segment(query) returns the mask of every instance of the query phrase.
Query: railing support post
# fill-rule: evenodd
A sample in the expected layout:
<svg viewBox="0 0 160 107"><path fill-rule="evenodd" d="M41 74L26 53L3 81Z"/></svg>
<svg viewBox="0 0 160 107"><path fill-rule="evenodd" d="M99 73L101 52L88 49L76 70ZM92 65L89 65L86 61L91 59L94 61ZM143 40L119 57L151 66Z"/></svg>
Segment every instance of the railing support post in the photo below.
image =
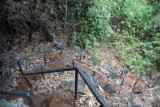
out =
<svg viewBox="0 0 160 107"><path fill-rule="evenodd" d="M44 51L44 63L46 66L46 53Z"/></svg>
<svg viewBox="0 0 160 107"><path fill-rule="evenodd" d="M32 101L31 97L29 93L27 93L26 96L28 100L30 107L34 107L34 105Z"/></svg>
<svg viewBox="0 0 160 107"><path fill-rule="evenodd" d="M80 56L80 63L82 59L82 53Z"/></svg>
<svg viewBox="0 0 160 107"><path fill-rule="evenodd" d="M133 87L137 84L140 79L142 75L141 73L138 79L137 79L133 86Z"/></svg>
<svg viewBox="0 0 160 107"><path fill-rule="evenodd" d="M62 55L63 52L63 46L60 47L61 53Z"/></svg>
<svg viewBox="0 0 160 107"><path fill-rule="evenodd" d="M33 90L33 86L29 80L24 74L22 66L22 62L20 61L18 61L18 66L19 64L20 71L22 75L25 79L30 87L31 87L32 92Z"/></svg>
<svg viewBox="0 0 160 107"><path fill-rule="evenodd" d="M44 65L46 65L46 53L44 51ZM44 75L43 73L41 74L44 80L45 80ZM41 66L41 71L43 71L43 68Z"/></svg>
<svg viewBox="0 0 160 107"><path fill-rule="evenodd" d="M72 63L74 68L75 64L74 60L73 59L73 61Z"/></svg>
<svg viewBox="0 0 160 107"><path fill-rule="evenodd" d="M43 73L41 74L44 80L45 80L44 74ZM43 72L43 67L41 67L41 71Z"/></svg>
<svg viewBox="0 0 160 107"><path fill-rule="evenodd" d="M24 77L30 87L33 92L33 89L34 91L33 86L29 80L25 75Z"/></svg>
<svg viewBox="0 0 160 107"><path fill-rule="evenodd" d="M75 70L75 97L74 95L75 100L77 100L78 88L78 70Z"/></svg>
<svg viewBox="0 0 160 107"><path fill-rule="evenodd" d="M22 65L22 62L20 61L18 61L18 64L21 74L24 76Z"/></svg>

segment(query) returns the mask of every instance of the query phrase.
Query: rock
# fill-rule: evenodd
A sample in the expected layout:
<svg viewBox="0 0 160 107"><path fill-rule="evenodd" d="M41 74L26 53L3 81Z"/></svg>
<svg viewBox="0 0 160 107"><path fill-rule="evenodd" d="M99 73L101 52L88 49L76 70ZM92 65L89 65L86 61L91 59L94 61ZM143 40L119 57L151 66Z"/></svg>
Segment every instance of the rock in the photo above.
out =
<svg viewBox="0 0 160 107"><path fill-rule="evenodd" d="M115 69L112 66L108 66L108 69L111 71L114 72L112 73L110 72L110 75L112 79L117 79L117 75L115 75L116 73ZM114 74L113 73L114 73Z"/></svg>
<svg viewBox="0 0 160 107"><path fill-rule="evenodd" d="M97 88L99 88L99 86L102 87L103 87L102 84L100 82L95 76L91 76L88 74L88 72L85 72L86 77L92 82L93 85ZM99 85L99 86L98 85Z"/></svg>
<svg viewBox="0 0 160 107"><path fill-rule="evenodd" d="M16 75L16 72L13 72L8 68L4 70L0 75L0 88L4 89L5 90L12 91L12 89L15 85L16 87L16 77L15 79ZM0 57L0 63L1 67L9 64L21 58L20 54L19 54L14 51L14 52L9 53L5 55L2 57ZM16 68L19 69L18 65L15 65ZM22 69L24 69L24 67L22 64Z"/></svg>
<svg viewBox="0 0 160 107"><path fill-rule="evenodd" d="M12 52L11 52L7 54L6 54L2 57L0 57L0 67L7 65L21 58L21 55L14 51ZM23 65L22 63L22 66L24 69Z"/></svg>
<svg viewBox="0 0 160 107"><path fill-rule="evenodd" d="M59 99L59 100L63 98L63 96L61 92L53 90L52 93L51 98L54 99Z"/></svg>
<svg viewBox="0 0 160 107"><path fill-rule="evenodd" d="M5 79L9 79L11 76L11 72L9 68L8 68L2 72L2 76L3 80Z"/></svg>
<svg viewBox="0 0 160 107"><path fill-rule="evenodd" d="M21 58L21 55L14 51L10 54L10 63L11 63Z"/></svg>
<svg viewBox="0 0 160 107"><path fill-rule="evenodd" d="M19 98L14 100L8 101L4 99L0 99L0 107L29 107L29 106L24 104L23 101L23 99L21 98Z"/></svg>
<svg viewBox="0 0 160 107"><path fill-rule="evenodd" d="M39 107L44 103L45 97L43 95L39 94L40 95L36 95L33 99L33 102L35 106L35 107Z"/></svg>
<svg viewBox="0 0 160 107"><path fill-rule="evenodd" d="M62 81L62 84L61 82L60 87L64 89L64 90L68 90L69 84L69 82L67 81Z"/></svg>
<svg viewBox="0 0 160 107"><path fill-rule="evenodd" d="M143 107L141 105L135 104L137 105L128 106L131 107Z"/></svg>
<svg viewBox="0 0 160 107"><path fill-rule="evenodd" d="M121 72L126 75L128 72L132 72L126 67L125 66Z"/></svg>
<svg viewBox="0 0 160 107"><path fill-rule="evenodd" d="M135 98L135 97L134 93L131 92L131 94L130 92L128 97L130 97L128 99L131 105L132 104L133 106L133 102Z"/></svg>
<svg viewBox="0 0 160 107"><path fill-rule="evenodd" d="M53 90L55 91L52 91L52 96L51 94L52 98L49 104L49 107L72 107L72 106L64 101L64 98L62 90L61 92L57 91Z"/></svg>
<svg viewBox="0 0 160 107"><path fill-rule="evenodd" d="M113 96L116 94L116 90L113 88L111 84L106 84L103 88L104 91L110 95Z"/></svg>
<svg viewBox="0 0 160 107"><path fill-rule="evenodd" d="M85 92L84 87L85 87L85 83L84 82L81 78L78 82L78 92L81 93ZM75 81L73 80L71 81L70 82L69 89L74 92L75 92Z"/></svg>
<svg viewBox="0 0 160 107"><path fill-rule="evenodd" d="M132 90L134 93L138 94L142 93L141 89L135 86L134 86Z"/></svg>
<svg viewBox="0 0 160 107"><path fill-rule="evenodd" d="M160 107L160 99L155 99L155 100L152 104L153 107Z"/></svg>
<svg viewBox="0 0 160 107"><path fill-rule="evenodd" d="M10 63L10 54L6 54L5 56L1 57L0 58L0 67L1 67Z"/></svg>
<svg viewBox="0 0 160 107"><path fill-rule="evenodd" d="M53 42L55 40L56 36L52 29L49 27L49 24L48 26L44 20L43 22L42 26L43 24L42 29L43 33L45 37L45 40L48 41ZM41 21L41 23L42 23L42 22Z"/></svg>
<svg viewBox="0 0 160 107"><path fill-rule="evenodd" d="M49 107L73 107L73 106L65 102L57 102L53 99L52 99L49 105Z"/></svg>
<svg viewBox="0 0 160 107"><path fill-rule="evenodd" d="M8 70L7 68L4 72L3 71L1 76L0 74L0 89L11 91L12 91L12 90L17 84L16 80L15 76L16 78L16 73L14 72L10 72L9 68Z"/></svg>

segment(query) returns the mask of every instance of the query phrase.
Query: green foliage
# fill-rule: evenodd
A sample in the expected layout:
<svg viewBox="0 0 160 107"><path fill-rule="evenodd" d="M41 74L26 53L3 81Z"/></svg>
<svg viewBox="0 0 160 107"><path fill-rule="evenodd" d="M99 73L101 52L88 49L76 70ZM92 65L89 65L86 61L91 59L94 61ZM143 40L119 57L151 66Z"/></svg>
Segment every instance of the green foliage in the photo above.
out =
<svg viewBox="0 0 160 107"><path fill-rule="evenodd" d="M17 45L19 44L13 41L10 41L8 45L8 49L11 49Z"/></svg>
<svg viewBox="0 0 160 107"><path fill-rule="evenodd" d="M102 36L107 33L107 29L106 29L108 22L108 21L110 18L110 16L107 16L107 14L106 7L105 3L101 0L93 0L93 1L92 5L89 6L87 11L84 12L87 14L81 14L81 11L84 9L82 8L76 8L78 9L83 9L79 10L78 11L78 16L77 16L79 20L78 22L80 22L74 27L76 27L76 31L74 31L78 33L74 33L72 40L72 43L77 45L84 49L86 49L90 48L94 46L99 46L99 44L98 42L105 38ZM80 6L84 4L79 4Z"/></svg>
<svg viewBox="0 0 160 107"><path fill-rule="evenodd" d="M113 1L109 0L111 1L109 2L112 7L109 11L110 11L113 19L117 19L117 23L112 23L112 28L119 32L115 35L113 37L115 46L118 51L118 57L122 60L123 60L125 65L129 67L135 72L140 72L144 74L148 74L159 66L157 62L160 60L159 54L160 52L160 35L159 31L160 27L160 22L159 18L160 4L157 0L152 0L152 2L145 0L117 0Z"/></svg>
<svg viewBox="0 0 160 107"><path fill-rule="evenodd" d="M101 60L99 59L100 55L97 55L96 52L97 48L93 48L93 53L91 57L91 59L92 59L97 62L100 63L101 63ZM93 66L96 66L96 63L93 63Z"/></svg>
<svg viewBox="0 0 160 107"><path fill-rule="evenodd" d="M159 56L160 50L160 30L159 32L160 26L160 13L159 15L160 7L160 2L157 0L92 0L84 1L86 0L72 1L67 1L67 3L63 0L59 0L52 3L57 7L58 15L58 19L64 22L68 22L72 24L72 26L67 25L72 28L73 32L71 39L71 45L79 50L84 49L88 49L94 47L98 47L102 45L101 43L106 44L102 46L113 47L113 46L117 49L119 58L124 61L125 65L129 67L132 71L136 72L140 72L144 74L147 74L160 66L156 63L160 60ZM92 58L98 62L100 62L97 55L96 56L96 51L93 50ZM66 4L68 9L67 13L67 17L65 19L66 9ZM53 12L49 13L53 15Z"/></svg>
<svg viewBox="0 0 160 107"><path fill-rule="evenodd" d="M74 23L72 27L73 27L74 31L72 38L72 44L80 47L81 48L86 49L90 48L94 46L98 46L99 44L98 42L102 41L104 39L104 35L107 35L107 37L110 37L110 32L112 31L110 26L108 23L110 19L111 15L108 11L106 11L107 8L106 1L102 0L89 0L87 1L82 0L78 1L68 1L67 3L67 7L68 11L67 14L67 18L66 20L69 22ZM65 0L61 0L61 1L54 2L55 5L58 6L57 8L59 16L62 21L65 21L65 16L64 17L66 6L66 4ZM111 29L106 29L107 27Z"/></svg>
<svg viewBox="0 0 160 107"><path fill-rule="evenodd" d="M144 39L147 35L148 31L153 28L153 21L151 17L152 17L153 13L153 9L152 5L148 5L147 1L145 0L117 0L114 2L112 2L113 8L112 12L112 16L115 17L121 21L120 23L125 26L125 28L124 30L128 31L131 35L135 35L140 37Z"/></svg>
<svg viewBox="0 0 160 107"><path fill-rule="evenodd" d="M115 41L115 47L116 47L118 51L118 55L120 59L124 61L125 65L129 67L135 72L139 72L144 74L148 74L152 71L156 69L159 66L156 63L156 61L160 60L160 39L159 37L155 37L151 42L143 42L138 39L138 38L131 36L127 33L123 33L122 35L118 35Z"/></svg>

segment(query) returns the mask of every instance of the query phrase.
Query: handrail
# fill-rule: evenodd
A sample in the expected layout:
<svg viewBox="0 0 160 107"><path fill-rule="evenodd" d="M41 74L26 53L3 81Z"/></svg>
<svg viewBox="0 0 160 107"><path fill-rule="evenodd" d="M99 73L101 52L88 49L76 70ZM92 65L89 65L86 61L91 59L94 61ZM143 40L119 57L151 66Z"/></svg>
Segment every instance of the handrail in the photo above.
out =
<svg viewBox="0 0 160 107"><path fill-rule="evenodd" d="M89 60L93 62L103 68L107 70L111 73L117 76L118 77L122 78L120 79L125 79L121 76L120 76L113 72L109 69L102 65L90 58L86 55L78 51L66 46L62 45L62 46L66 48L79 54L85 57Z"/></svg>
<svg viewBox="0 0 160 107"><path fill-rule="evenodd" d="M32 54L23 58L21 58L15 61L8 65L3 67L0 69L0 73L7 69L8 68L22 60L26 59L33 56L43 53L44 53L51 50L62 46L60 45L53 47L39 52L37 53Z"/></svg>
<svg viewBox="0 0 160 107"><path fill-rule="evenodd" d="M90 58L86 55L76 50L71 48L64 45L59 45L54 47L38 52L39 53L32 54L26 57L22 58L21 58L6 66L1 68L0 71L0 73L4 71L2 70L4 70L13 65L19 62L20 61L28 58L39 54L44 53L51 50L56 48L60 48L64 47L79 54L85 57L96 64L103 68L107 70L111 73L124 80L124 77L120 76L113 72L109 69L104 66L103 66L97 62Z"/></svg>
<svg viewBox="0 0 160 107"><path fill-rule="evenodd" d="M96 89L92 83L91 83L89 79L81 69L81 68L77 66L75 67L70 67L58 69L48 70L36 72L28 72L24 74L25 76L30 75L42 74L43 72L43 74L46 73L63 72L61 71L73 71L74 69L75 73L75 99L77 99L77 95L78 91L77 92L78 88L78 73L80 74L82 78L89 88L98 101L100 103L101 107L109 107L109 106L100 94Z"/></svg>
<svg viewBox="0 0 160 107"><path fill-rule="evenodd" d="M69 60L65 60L61 61L48 64L39 66L29 71L25 72L26 73L30 73L34 71L43 67L44 67L57 64L65 62L74 61L74 59L67 59Z"/></svg>

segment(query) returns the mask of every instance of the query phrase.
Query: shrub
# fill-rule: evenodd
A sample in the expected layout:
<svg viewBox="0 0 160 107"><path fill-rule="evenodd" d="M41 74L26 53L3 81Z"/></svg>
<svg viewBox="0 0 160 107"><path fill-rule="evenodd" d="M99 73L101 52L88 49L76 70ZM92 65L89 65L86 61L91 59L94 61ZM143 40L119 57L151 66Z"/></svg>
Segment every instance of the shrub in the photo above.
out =
<svg viewBox="0 0 160 107"><path fill-rule="evenodd" d="M152 5L148 5L147 1L145 0L117 0L114 2L112 2L113 8L112 12L112 16L118 18L124 26L126 26L124 30L128 31L131 35L135 35L143 39L147 36L148 30L149 30L154 27L153 26L152 21L153 21L151 17L153 14L153 10Z"/></svg>
<svg viewBox="0 0 160 107"><path fill-rule="evenodd" d="M149 73L157 68L158 68L157 61L160 60L160 47L159 49L160 43L160 38L158 37L152 38L154 39L150 42L143 42L141 41L137 38L133 36L131 36L127 33L123 33L122 35L118 35L116 40L115 41L115 46L118 51L118 55L121 60L123 60L125 65L129 67L132 71L137 72L144 74L149 74Z"/></svg>

